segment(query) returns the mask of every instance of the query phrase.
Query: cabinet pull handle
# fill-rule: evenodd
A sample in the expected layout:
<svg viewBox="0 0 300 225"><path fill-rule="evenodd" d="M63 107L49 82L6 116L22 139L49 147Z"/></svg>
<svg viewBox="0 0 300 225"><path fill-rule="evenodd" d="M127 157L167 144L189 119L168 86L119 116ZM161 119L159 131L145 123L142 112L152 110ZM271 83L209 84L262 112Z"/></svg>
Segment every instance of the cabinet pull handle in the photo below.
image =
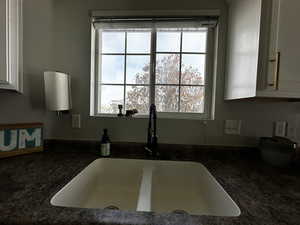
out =
<svg viewBox="0 0 300 225"><path fill-rule="evenodd" d="M268 61L276 64L275 65L273 77L273 83L271 83L268 85L274 87L275 90L278 90L279 86L279 79L280 63L280 59L281 55L279 51L278 53L277 51L275 59L272 59Z"/></svg>

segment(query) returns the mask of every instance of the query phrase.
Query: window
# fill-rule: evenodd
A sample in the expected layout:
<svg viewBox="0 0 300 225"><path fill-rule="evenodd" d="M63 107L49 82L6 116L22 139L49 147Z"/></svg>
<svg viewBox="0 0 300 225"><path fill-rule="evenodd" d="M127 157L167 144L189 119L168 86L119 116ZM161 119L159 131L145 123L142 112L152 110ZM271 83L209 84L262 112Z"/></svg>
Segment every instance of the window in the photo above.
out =
<svg viewBox="0 0 300 225"><path fill-rule="evenodd" d="M99 50L99 70L98 77L99 81L98 92L98 113L118 113L118 104L125 105L125 109L131 109L136 108L141 114L145 114L148 112L150 91L150 81L151 35L151 31L147 30L139 30L131 31L127 30L106 29L98 31L99 39L99 46L103 46Z"/></svg>
<svg viewBox="0 0 300 225"><path fill-rule="evenodd" d="M103 22L95 22L94 38L91 43L95 45L95 55L92 59L95 65L95 70L92 70L92 92L94 105L92 109L94 115L106 115L119 113L118 105L123 105L123 109L137 109L140 115L148 114L150 104L154 103L159 114L169 117L181 118L185 117L208 118L210 113L212 88L211 83L212 78L210 66L212 65L212 28L203 25L196 21L159 22L139 21L135 20L120 22L111 20Z"/></svg>

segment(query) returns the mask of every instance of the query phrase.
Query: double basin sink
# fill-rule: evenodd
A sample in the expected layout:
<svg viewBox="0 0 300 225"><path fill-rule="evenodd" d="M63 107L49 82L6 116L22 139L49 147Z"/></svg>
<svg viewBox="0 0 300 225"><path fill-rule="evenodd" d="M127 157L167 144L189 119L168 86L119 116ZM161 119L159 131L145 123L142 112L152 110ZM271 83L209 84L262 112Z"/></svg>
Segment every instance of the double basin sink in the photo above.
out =
<svg viewBox="0 0 300 225"><path fill-rule="evenodd" d="M90 164L58 192L51 200L51 204L55 206L87 208L100 208L117 209L131 211L150 211L162 213L170 212L185 213L196 215L229 216L240 216L240 209L221 186L203 165L199 163L191 162L159 161L122 159L97 159Z"/></svg>

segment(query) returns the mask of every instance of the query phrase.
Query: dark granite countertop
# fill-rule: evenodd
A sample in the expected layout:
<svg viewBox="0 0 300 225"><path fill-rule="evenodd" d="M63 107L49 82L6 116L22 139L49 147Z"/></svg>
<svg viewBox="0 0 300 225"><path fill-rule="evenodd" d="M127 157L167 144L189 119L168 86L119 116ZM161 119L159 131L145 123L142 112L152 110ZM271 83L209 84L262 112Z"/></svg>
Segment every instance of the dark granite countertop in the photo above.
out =
<svg viewBox="0 0 300 225"><path fill-rule="evenodd" d="M231 151L225 150L221 153L191 149L184 151L174 151L168 159L173 160L184 160L197 161L203 163L239 206L242 212L241 216L236 218L230 217L194 216L189 215L146 213L140 212L129 212L114 210L86 209L55 207L50 205L51 197L98 156L92 153L72 152L45 152L5 159L0 159L0 224L15 225L37 224L42 225L50 224L57 225L113 224L132 225L201 225L230 225L239 224L248 225L252 224L259 225L300 225L300 171L298 167L283 169L274 168L265 164L255 157L251 157L246 153L242 158L240 153L236 154ZM113 156L117 158L144 158L144 155L132 151L124 152L117 150Z"/></svg>

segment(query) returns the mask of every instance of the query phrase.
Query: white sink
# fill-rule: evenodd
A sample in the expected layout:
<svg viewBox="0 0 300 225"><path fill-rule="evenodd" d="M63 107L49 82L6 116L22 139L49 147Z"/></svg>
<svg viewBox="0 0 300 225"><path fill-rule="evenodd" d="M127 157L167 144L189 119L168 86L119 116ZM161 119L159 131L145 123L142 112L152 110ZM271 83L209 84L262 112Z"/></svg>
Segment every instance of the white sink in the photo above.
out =
<svg viewBox="0 0 300 225"><path fill-rule="evenodd" d="M240 216L240 209L236 204L203 165L199 163L189 162L159 161L122 159L97 159L89 165L56 194L51 200L52 205L57 206L87 208L117 208L121 210L138 211L170 212L177 211L183 211L195 215L232 216Z"/></svg>

